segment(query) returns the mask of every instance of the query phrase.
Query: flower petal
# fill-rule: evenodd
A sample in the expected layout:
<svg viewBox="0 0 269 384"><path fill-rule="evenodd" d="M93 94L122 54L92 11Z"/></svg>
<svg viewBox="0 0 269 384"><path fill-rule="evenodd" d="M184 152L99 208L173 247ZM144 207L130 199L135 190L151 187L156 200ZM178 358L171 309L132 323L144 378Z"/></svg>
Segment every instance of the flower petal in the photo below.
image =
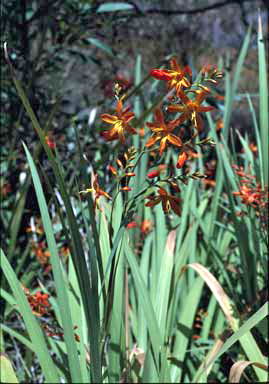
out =
<svg viewBox="0 0 269 384"><path fill-rule="evenodd" d="M179 199L177 199L177 200L173 198L172 200L172 198L168 201L170 201L171 207L174 212L178 215L180 216L181 212L180 206L179 203Z"/></svg>
<svg viewBox="0 0 269 384"><path fill-rule="evenodd" d="M173 121L173 126L175 127L181 124L186 120L189 118L189 113L183 113L179 118Z"/></svg>
<svg viewBox="0 0 269 384"><path fill-rule="evenodd" d="M165 127L163 126L159 126L161 127L155 126L157 127L152 127L151 129L152 131L157 133L162 132L166 131L165 130Z"/></svg>
<svg viewBox="0 0 269 384"><path fill-rule="evenodd" d="M160 155L162 155L164 150L165 150L166 144L166 143L168 136L166 136L162 138L160 143L160 147L159 149Z"/></svg>
<svg viewBox="0 0 269 384"><path fill-rule="evenodd" d="M131 126L128 124L125 126L126 131L132 134L136 134L137 133L135 128Z"/></svg>
<svg viewBox="0 0 269 384"><path fill-rule="evenodd" d="M196 128L200 134L201 130L202 131L204 125L202 117L198 114L196 116Z"/></svg>
<svg viewBox="0 0 269 384"><path fill-rule="evenodd" d="M184 165L187 159L187 155L186 152L182 152L178 157L177 168L182 168Z"/></svg>
<svg viewBox="0 0 269 384"><path fill-rule="evenodd" d="M184 76L181 82L182 84L185 88L189 88L191 85L190 81L185 77Z"/></svg>
<svg viewBox="0 0 269 384"><path fill-rule="evenodd" d="M172 70L177 72L181 72L182 71L175 58L172 58L170 61L170 65Z"/></svg>
<svg viewBox="0 0 269 384"><path fill-rule="evenodd" d="M155 136L150 137L145 145L147 147L149 147L155 144L160 138L161 137L159 137L155 135Z"/></svg>
<svg viewBox="0 0 269 384"><path fill-rule="evenodd" d="M211 106L198 106L197 111L200 112L207 112L211 111L215 109L215 107Z"/></svg>
<svg viewBox="0 0 269 384"><path fill-rule="evenodd" d="M160 80L165 80L167 81L171 79L171 74L168 72L170 71L157 69L153 69L150 71L150 75Z"/></svg>
<svg viewBox="0 0 269 384"><path fill-rule="evenodd" d="M118 116L119 116L123 113L122 112L123 105L121 100L118 100L117 107L116 108Z"/></svg>
<svg viewBox="0 0 269 384"><path fill-rule="evenodd" d="M183 112L185 109L185 107L181 105L175 105L171 104L173 105L169 105L167 110L170 112Z"/></svg>
<svg viewBox="0 0 269 384"><path fill-rule="evenodd" d="M146 123L147 126L151 129L156 127L160 127L161 125L159 123L155 122L151 123Z"/></svg>
<svg viewBox="0 0 269 384"><path fill-rule="evenodd" d="M190 100L183 91L179 91L181 92L178 92L178 95L185 105L186 104L189 102L190 102Z"/></svg>
<svg viewBox="0 0 269 384"><path fill-rule="evenodd" d="M163 197L168 195L166 190L163 188L159 188L158 192L160 196L164 196Z"/></svg>
<svg viewBox="0 0 269 384"><path fill-rule="evenodd" d="M102 114L101 117L102 120L110 124L114 124L117 119L118 121L118 117L113 115L107 114Z"/></svg>
<svg viewBox="0 0 269 384"><path fill-rule="evenodd" d="M154 114L156 121L162 125L163 123L164 125L164 117L162 112L161 107L157 107L155 110Z"/></svg>
<svg viewBox="0 0 269 384"><path fill-rule="evenodd" d="M125 122L127 123L132 120L135 116L136 115L132 112L128 112L121 117L123 117Z"/></svg>
<svg viewBox="0 0 269 384"><path fill-rule="evenodd" d="M190 66L188 65L184 67L183 72L184 74L188 73L186 74L190 74L189 75L192 80L192 70Z"/></svg>
<svg viewBox="0 0 269 384"><path fill-rule="evenodd" d="M180 138L173 134L169 134L167 137L169 142L174 145L180 147L182 146L182 142Z"/></svg>
<svg viewBox="0 0 269 384"><path fill-rule="evenodd" d="M196 91L196 95L195 102L197 104L201 104L204 99L208 96L208 92L202 91L204 90L198 90L200 91Z"/></svg>
<svg viewBox="0 0 269 384"><path fill-rule="evenodd" d="M153 199L146 203L145 206L152 207L158 204L161 200L161 198L159 197L157 197Z"/></svg>

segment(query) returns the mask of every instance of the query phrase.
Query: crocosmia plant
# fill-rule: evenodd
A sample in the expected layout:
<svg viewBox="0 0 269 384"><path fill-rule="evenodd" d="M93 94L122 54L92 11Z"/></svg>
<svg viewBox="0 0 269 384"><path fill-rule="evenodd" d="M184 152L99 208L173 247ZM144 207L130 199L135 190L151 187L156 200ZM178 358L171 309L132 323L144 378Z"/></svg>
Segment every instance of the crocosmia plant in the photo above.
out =
<svg viewBox="0 0 269 384"><path fill-rule="evenodd" d="M49 101L41 114L28 87L39 84L35 77L18 73L21 63L15 47L4 45L5 70L13 87L8 105L13 115L0 121L11 124L16 133L12 140L7 139L0 189L2 207L0 219L4 229L1 253L1 382L74 383L211 383L268 382L268 153L268 86L266 53L261 16L255 33L249 26L237 59L216 52L217 61L209 64L209 57L199 69L195 59L184 66L180 53L170 55L152 65L141 54L129 63L121 50L114 75L106 76L107 60L114 62L115 51L102 41L92 37L94 27L107 28L113 22L131 23L133 15L147 17L137 1L117 2L68 1L55 16L53 1L45 10L49 12L48 23L30 24L41 16L38 10L31 11L28 2L20 1L25 10L23 39L42 28L41 45L56 40L57 51L46 65L42 54L28 66L41 72L55 58L62 60L62 48L79 40L79 45L99 52L93 62L101 67L100 92L103 98L85 97L87 108L62 116L61 100ZM19 119L12 125L15 99L21 100ZM218 7L238 3L244 17L243 2L219 2ZM251 84L242 80L252 69L254 73ZM83 21L83 30L78 29L78 9ZM30 132L29 137L21 135L24 124ZM86 38L85 26L90 22L90 37ZM151 13L161 12L148 4ZM239 115L243 109L248 123ZM22 60L27 61L28 45ZM52 111L43 118L52 103ZM76 56L80 50L70 49Z"/></svg>

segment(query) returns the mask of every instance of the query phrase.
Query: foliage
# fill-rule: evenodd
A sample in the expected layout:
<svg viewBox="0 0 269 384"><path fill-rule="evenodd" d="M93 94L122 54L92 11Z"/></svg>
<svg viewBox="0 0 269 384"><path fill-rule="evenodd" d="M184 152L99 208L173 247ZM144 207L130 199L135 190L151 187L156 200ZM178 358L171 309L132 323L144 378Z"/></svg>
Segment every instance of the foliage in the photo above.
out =
<svg viewBox="0 0 269 384"><path fill-rule="evenodd" d="M264 152L264 141L268 134L268 110L263 109L258 124L250 93L246 95L253 118L256 144L250 143L248 134L242 136L229 130L233 103L251 34L249 29L238 58L233 79L229 69L206 67L193 79L194 68L181 68L173 58L170 69L152 69L151 75L142 79L142 58L138 55L135 71L135 87L122 79L115 87L116 112L102 114L99 122L95 123L96 132L89 136L87 124L81 124L74 118L71 123L76 139L72 160L63 161L58 141L47 133L51 118L44 127L23 86L17 75L18 69L5 48L7 66L19 97L40 142L33 152L23 143L28 165L14 205L10 208L11 191L5 183L1 188L3 207L1 219L8 233L1 251L1 266L4 277L1 292L3 304L3 324L1 328L2 352L16 351L16 371L19 381L78 382L194 382L225 381L229 377L238 382L242 374L250 382L264 382L267 377L266 352L264 346L268 340L266 321L268 314L266 291L268 244L268 217L266 213L268 206L268 160ZM36 212L32 211L26 240L18 235L32 179L38 206ZM259 27L259 66L260 100L263 106L268 93L264 45ZM225 77L225 104L216 83L222 70ZM244 152L238 153L234 147L235 134L239 137ZM12 152L7 154L6 169L12 166ZM8 373L14 375L8 359L3 354ZM170 88L164 90L159 80L167 82ZM132 101L133 112L124 104ZM107 2L104 12L113 11ZM95 150L88 156L89 145ZM101 119L110 125L101 125ZM40 152L46 160L41 161Z"/></svg>

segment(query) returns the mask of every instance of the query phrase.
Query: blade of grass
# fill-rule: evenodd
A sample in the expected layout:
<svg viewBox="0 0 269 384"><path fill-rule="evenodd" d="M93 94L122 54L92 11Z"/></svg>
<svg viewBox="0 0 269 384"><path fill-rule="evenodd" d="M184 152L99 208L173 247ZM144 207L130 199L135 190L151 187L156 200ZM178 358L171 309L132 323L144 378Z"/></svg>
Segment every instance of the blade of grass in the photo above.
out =
<svg viewBox="0 0 269 384"><path fill-rule="evenodd" d="M269 170L268 165L269 147L268 145L269 125L268 97L268 74L266 66L266 61L265 42L263 36L261 15L259 15L258 20L258 42L259 76L259 93L260 101L259 105L260 119L260 129L262 146L263 168L263 187L268 185L268 174Z"/></svg>

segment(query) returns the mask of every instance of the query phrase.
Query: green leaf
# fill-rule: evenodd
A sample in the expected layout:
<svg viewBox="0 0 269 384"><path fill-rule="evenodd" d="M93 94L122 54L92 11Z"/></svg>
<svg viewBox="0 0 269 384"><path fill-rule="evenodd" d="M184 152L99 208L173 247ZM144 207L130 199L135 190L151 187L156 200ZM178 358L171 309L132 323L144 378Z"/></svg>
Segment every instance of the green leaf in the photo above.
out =
<svg viewBox="0 0 269 384"><path fill-rule="evenodd" d="M108 2L110 3L101 4L98 8L96 12L99 13L104 12L108 12L123 11L130 10L134 9L134 6L130 4L122 2Z"/></svg>
<svg viewBox="0 0 269 384"><path fill-rule="evenodd" d="M104 51L109 54L109 55L114 56L112 49L106 44L95 38L88 38L87 41L92 44L96 46L98 48Z"/></svg>
<svg viewBox="0 0 269 384"><path fill-rule="evenodd" d="M18 383L18 380L16 376L11 362L6 355L5 355L1 353L0 356L1 377L1 383Z"/></svg>

